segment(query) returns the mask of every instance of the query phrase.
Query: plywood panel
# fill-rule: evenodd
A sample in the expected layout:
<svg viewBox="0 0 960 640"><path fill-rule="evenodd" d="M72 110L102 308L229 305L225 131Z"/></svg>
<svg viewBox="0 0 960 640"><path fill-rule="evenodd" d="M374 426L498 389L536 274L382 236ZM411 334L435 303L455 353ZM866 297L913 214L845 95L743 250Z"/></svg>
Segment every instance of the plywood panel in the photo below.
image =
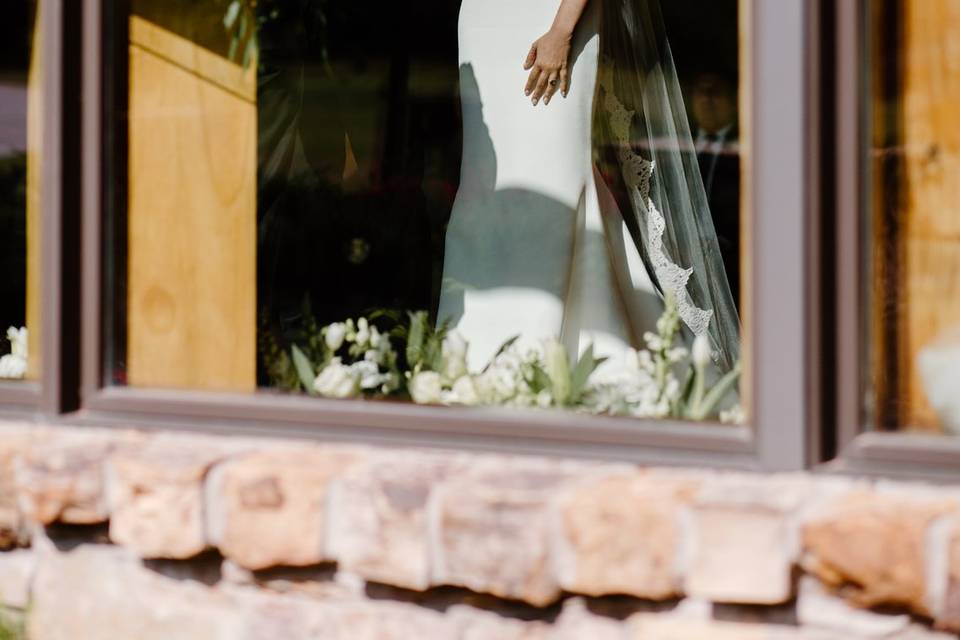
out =
<svg viewBox="0 0 960 640"><path fill-rule="evenodd" d="M174 34L131 19L130 71L128 257L128 326L127 377L130 385L250 391L255 387L256 355L256 162L257 110L255 99L255 76Z"/></svg>
<svg viewBox="0 0 960 640"><path fill-rule="evenodd" d="M43 118L42 69L41 12L43 5L42 1L38 6L32 37L32 49L28 80L26 210L27 222L27 276L26 325L28 329L28 365L27 378L36 379L40 377L41 355L41 218L42 126Z"/></svg>
<svg viewBox="0 0 960 640"><path fill-rule="evenodd" d="M917 368L917 352L946 331L960 327L960 119L960 0L902 0L905 41L903 92L903 140L905 191L902 225L904 260L903 295L899 301L901 313L901 370L906 379L904 390L908 403L902 419L908 425L929 429L938 428L937 418L926 401Z"/></svg>

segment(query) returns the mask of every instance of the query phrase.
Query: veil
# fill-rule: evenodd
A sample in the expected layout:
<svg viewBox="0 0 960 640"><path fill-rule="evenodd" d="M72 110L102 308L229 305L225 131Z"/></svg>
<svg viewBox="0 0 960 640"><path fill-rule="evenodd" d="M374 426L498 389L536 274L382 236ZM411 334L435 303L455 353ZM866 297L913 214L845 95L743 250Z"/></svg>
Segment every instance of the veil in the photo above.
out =
<svg viewBox="0 0 960 640"><path fill-rule="evenodd" d="M707 336L717 365L724 373L734 368L740 357L740 326L697 160L687 115L658 0L594 0L602 3L600 80L595 105L594 144L601 173L617 199L637 249L661 294L674 296L682 322L694 336Z"/></svg>

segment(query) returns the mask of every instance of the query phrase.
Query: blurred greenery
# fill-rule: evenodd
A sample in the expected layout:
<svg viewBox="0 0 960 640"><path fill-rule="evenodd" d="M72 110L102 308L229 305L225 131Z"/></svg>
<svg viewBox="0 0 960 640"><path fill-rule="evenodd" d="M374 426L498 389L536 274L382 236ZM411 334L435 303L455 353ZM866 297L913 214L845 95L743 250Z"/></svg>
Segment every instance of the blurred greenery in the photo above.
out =
<svg viewBox="0 0 960 640"><path fill-rule="evenodd" d="M26 634L23 622L23 614L19 612L14 612L5 608L0 605L0 640L26 640Z"/></svg>

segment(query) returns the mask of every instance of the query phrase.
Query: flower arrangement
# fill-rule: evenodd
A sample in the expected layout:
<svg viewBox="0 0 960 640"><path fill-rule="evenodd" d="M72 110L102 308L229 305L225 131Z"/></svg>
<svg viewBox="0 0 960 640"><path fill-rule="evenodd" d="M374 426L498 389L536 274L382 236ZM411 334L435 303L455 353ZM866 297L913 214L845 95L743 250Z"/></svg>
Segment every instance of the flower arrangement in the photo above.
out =
<svg viewBox="0 0 960 640"><path fill-rule="evenodd" d="M744 413L737 405L721 410L733 395L741 372L739 366L710 384L711 348L706 337L697 337L690 350L675 345L680 334L680 321L675 302L668 298L664 314L657 323L657 332L644 335L646 349L629 352L623 367L600 368L607 359L596 357L591 346L578 358L571 359L565 346L554 337L532 348L521 349L516 338L507 341L480 372L470 372L467 365L468 344L462 335L444 325L433 327L425 311L403 315L383 310L366 318L351 319L313 330L302 346L292 345L290 352L300 387L308 393L328 398L404 397L420 404L561 408L599 414L702 421L717 418L729 423L743 423Z"/></svg>
<svg viewBox="0 0 960 640"><path fill-rule="evenodd" d="M18 328L10 327L5 335L11 346L11 353L0 357L0 379L12 379L17 380L25 378L28 366L28 333L25 327Z"/></svg>

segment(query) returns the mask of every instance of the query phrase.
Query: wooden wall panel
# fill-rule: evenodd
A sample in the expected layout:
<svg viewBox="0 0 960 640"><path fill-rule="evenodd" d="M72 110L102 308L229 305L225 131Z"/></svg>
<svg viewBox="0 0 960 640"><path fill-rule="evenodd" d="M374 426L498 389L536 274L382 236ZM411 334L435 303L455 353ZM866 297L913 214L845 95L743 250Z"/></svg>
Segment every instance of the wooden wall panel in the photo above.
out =
<svg viewBox="0 0 960 640"><path fill-rule="evenodd" d="M127 383L139 386L251 391L256 383L256 250L257 118L255 67L245 70L175 34L135 17L131 18L129 136L128 307Z"/></svg>
<svg viewBox="0 0 960 640"><path fill-rule="evenodd" d="M26 325L28 329L28 379L38 379L40 375L41 359L41 216L42 129L43 115L41 17L42 3L38 3L37 14L35 18L30 65L28 76L26 209L27 223L27 276Z"/></svg>
<svg viewBox="0 0 960 640"><path fill-rule="evenodd" d="M946 332L960 327L960 0L902 0L904 27L903 93L902 114L905 192L901 232L903 236L903 294L898 302L901 318L900 370L905 379L902 390L907 400L901 420L904 425L937 430L938 422L925 397L917 366L917 352Z"/></svg>

